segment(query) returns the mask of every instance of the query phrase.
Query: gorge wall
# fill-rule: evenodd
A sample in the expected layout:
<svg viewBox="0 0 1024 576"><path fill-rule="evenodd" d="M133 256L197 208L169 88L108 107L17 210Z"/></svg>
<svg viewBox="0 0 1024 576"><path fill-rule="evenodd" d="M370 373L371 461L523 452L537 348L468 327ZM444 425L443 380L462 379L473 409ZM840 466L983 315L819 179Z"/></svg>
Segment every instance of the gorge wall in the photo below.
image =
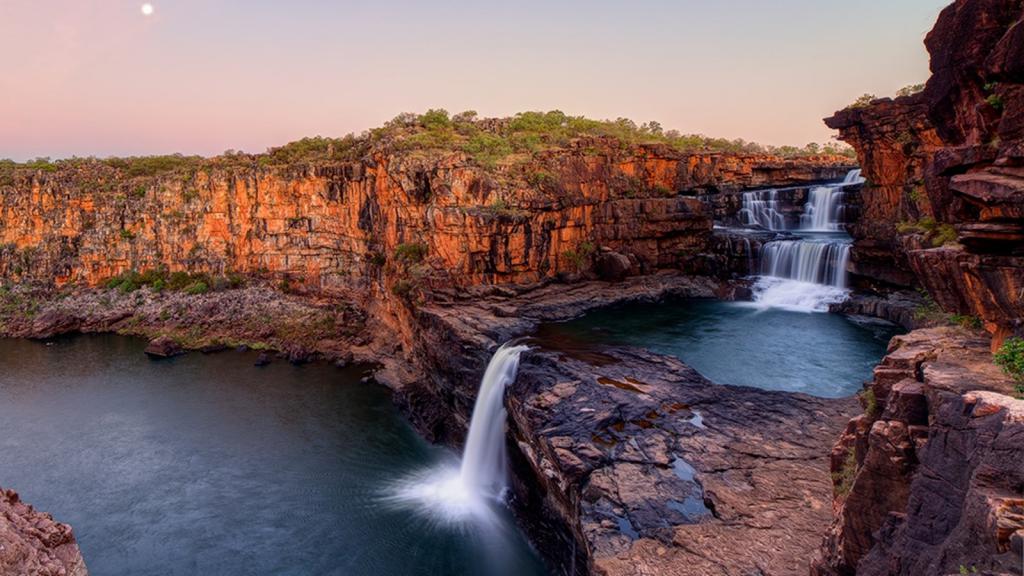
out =
<svg viewBox="0 0 1024 576"><path fill-rule="evenodd" d="M861 399L866 413L850 421L832 454L836 517L813 575L906 575L974 572L1019 573L1024 550L1024 400L1016 399L1015 383L993 364L991 351L1024 329L1024 28L1024 2L1017 0L959 0L944 10L926 41L933 75L919 94L848 108L825 121L857 150L867 181L861 197L863 217L854 227L853 271L862 286L887 290L895 286L922 286L945 312L978 317L989 334L951 327L920 330L894 339Z"/></svg>
<svg viewBox="0 0 1024 576"><path fill-rule="evenodd" d="M919 94L850 107L825 121L857 150L867 183L862 195L863 218L851 229L856 241L852 256L854 271L864 284L922 285L945 310L981 318L997 346L1008 336L1022 333L1024 312L1024 33L1020 24L1023 3L1013 0L959 0L944 10L925 42L931 56L932 76Z"/></svg>
<svg viewBox="0 0 1024 576"><path fill-rule="evenodd" d="M628 256L628 268L638 274L668 267L695 267L711 233L711 219L695 194L778 183L795 183L840 177L850 162L840 157L790 160L770 156L677 152L662 146L639 146L624 150L616 140L587 138L563 149L538 153L528 160L487 169L464 155L378 149L360 161L265 168L254 162L226 167L213 160L195 171L133 178L100 161L52 172L20 171L0 197L0 277L11 280L95 284L126 270L154 268L222 273L269 274L323 293L365 293L401 282L407 287L451 288L483 284L530 283L579 271L602 246Z"/></svg>

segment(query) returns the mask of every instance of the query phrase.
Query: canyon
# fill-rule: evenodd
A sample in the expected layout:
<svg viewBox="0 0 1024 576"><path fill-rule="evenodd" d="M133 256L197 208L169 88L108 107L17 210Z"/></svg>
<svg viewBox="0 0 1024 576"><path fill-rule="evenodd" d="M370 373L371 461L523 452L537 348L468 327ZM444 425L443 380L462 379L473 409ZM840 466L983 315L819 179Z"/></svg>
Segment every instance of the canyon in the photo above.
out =
<svg viewBox="0 0 1024 576"><path fill-rule="evenodd" d="M366 364L425 439L454 447L464 444L480 379L494 349L515 338L534 338L506 395L512 510L553 571L565 574L954 574L963 569L1018 574L1024 541L1024 405L1014 381L992 362L992 352L1024 331L1024 7L1019 0L959 0L944 10L926 41L934 73L920 93L851 106L826 120L857 151L857 159L833 155L780 156L764 152L693 150L592 132L488 157L443 143L467 130L485 142L514 136L514 120L480 119L433 126L425 116L404 118L354 144L333 143L309 157L237 154L199 160L177 158L158 169L98 159L0 169L0 336L45 340L73 332L115 332L151 339L155 356L245 348L262 351L261 362ZM677 358L637 347L545 340L542 327L612 305L679 298L762 299L766 290L747 277L760 275L832 285L844 298L829 303L833 312L883 317L912 331L895 337L859 397L828 398L714 383ZM0 505L8 524L0 566L40 574L85 574L70 528L41 516L7 491ZM802 227L834 236L823 242L793 234ZM841 218L830 195L843 193ZM859 166L864 182L847 176ZM848 229L853 243L833 235Z"/></svg>

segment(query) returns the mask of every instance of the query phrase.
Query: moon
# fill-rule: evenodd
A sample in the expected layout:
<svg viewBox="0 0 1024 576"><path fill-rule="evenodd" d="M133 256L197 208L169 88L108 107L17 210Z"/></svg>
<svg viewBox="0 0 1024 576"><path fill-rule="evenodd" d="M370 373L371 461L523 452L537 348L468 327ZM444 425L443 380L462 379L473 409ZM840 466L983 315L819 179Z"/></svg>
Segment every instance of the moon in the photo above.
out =
<svg viewBox="0 0 1024 576"><path fill-rule="evenodd" d="M154 13L154 9L153 5L149 3L146 3L141 6L141 11L144 16L149 16Z"/></svg>

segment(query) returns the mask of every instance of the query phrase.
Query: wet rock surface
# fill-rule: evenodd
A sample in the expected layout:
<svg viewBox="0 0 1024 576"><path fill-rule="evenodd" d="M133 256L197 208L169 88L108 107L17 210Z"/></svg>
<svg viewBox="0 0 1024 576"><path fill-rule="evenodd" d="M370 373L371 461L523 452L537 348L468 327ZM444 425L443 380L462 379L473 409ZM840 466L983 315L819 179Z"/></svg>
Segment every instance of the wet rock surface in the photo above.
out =
<svg viewBox="0 0 1024 576"><path fill-rule="evenodd" d="M70 526L56 521L49 514L36 511L33 507L21 501L16 492L0 488L0 574L8 575L55 576L87 576L88 572Z"/></svg>
<svg viewBox="0 0 1024 576"><path fill-rule="evenodd" d="M680 361L641 350L620 348L588 349L541 341L541 348L525 357L508 402L515 437L547 493L550 508L564 514L588 553L595 574L806 574L808 550L814 547L831 520L828 440L858 408L853 400L833 400L713 384Z"/></svg>

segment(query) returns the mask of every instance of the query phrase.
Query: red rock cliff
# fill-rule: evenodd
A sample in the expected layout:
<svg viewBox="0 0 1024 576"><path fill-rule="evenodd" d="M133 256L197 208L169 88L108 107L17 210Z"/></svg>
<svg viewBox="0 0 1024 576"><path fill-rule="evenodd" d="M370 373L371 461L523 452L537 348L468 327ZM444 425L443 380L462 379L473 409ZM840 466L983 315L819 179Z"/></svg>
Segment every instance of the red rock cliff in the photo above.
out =
<svg viewBox="0 0 1024 576"><path fill-rule="evenodd" d="M863 217L855 227L854 272L867 279L901 285L922 284L945 310L980 317L998 344L1008 335L1021 332L1024 313L1024 26L1020 26L1024 4L1018 0L959 0L944 10L926 41L933 74L921 93L903 98L878 100L866 107L849 108L826 120L827 125L840 130L841 137L856 148L868 183L863 193Z"/></svg>
<svg viewBox="0 0 1024 576"><path fill-rule="evenodd" d="M921 330L895 338L862 398L866 413L852 420L832 452L836 519L812 572L816 575L916 575L972 572L1020 574L1024 541L1024 400L1015 399L1015 383L993 364L991 350L1012 333L1022 334L1024 310L1024 2L1019 0L959 0L945 9L925 42L931 54L933 75L920 94L841 111L826 121L857 149L868 183L863 192L864 219L855 226L854 270L864 281L923 286L946 311L978 316L992 336L955 327Z"/></svg>
<svg viewBox="0 0 1024 576"><path fill-rule="evenodd" d="M125 270L164 267L171 271L260 273L291 280L317 292L368 293L374 288L463 287L481 284L528 283L589 267L600 247L618 251L629 259L624 265L634 274L662 268L694 266L710 235L711 218L695 194L765 185L803 182L840 177L850 160L831 156L790 161L768 155L678 152L663 146L626 146L611 138L587 138L516 161L486 168L463 153L378 146L356 161L263 166L256 157L210 159L190 170L134 178L107 162L87 161L50 171L16 170L0 197L0 278L94 285Z"/></svg>

